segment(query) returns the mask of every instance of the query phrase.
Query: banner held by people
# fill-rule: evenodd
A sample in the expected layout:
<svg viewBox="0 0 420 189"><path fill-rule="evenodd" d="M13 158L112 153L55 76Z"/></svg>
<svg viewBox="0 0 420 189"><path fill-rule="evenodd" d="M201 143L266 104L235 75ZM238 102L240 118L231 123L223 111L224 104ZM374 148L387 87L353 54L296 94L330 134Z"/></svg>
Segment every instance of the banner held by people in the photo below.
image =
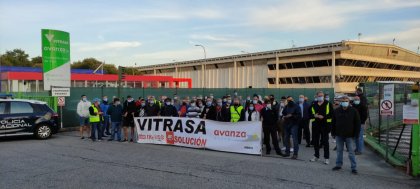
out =
<svg viewBox="0 0 420 189"><path fill-rule="evenodd" d="M213 150L249 154L261 154L261 122L257 121L253 122L242 122L238 123L220 122L195 118L161 117L135 117L134 119L137 136L137 142L142 143L163 144L187 147L196 148L204 148Z"/></svg>

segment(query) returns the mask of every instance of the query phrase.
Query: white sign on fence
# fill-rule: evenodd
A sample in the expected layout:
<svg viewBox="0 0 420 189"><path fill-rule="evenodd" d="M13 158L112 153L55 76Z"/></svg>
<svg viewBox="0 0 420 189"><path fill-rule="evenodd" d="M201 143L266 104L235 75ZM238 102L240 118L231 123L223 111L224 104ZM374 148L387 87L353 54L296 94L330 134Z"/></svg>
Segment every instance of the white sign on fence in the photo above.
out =
<svg viewBox="0 0 420 189"><path fill-rule="evenodd" d="M261 154L261 122L249 122L231 123L214 121L195 118L161 117L135 117L134 120L138 138L137 143L145 143L162 144L196 148L204 148L214 150L250 154Z"/></svg>
<svg viewBox="0 0 420 189"><path fill-rule="evenodd" d="M63 97L68 96L66 97L70 96L70 88L57 87L53 87L51 90L51 95L54 96L61 96Z"/></svg>
<svg viewBox="0 0 420 189"><path fill-rule="evenodd" d="M383 88L383 100L381 100L380 107L380 115L390 115L390 116L394 115L394 105L395 107L394 98L394 84L385 84Z"/></svg>
<svg viewBox="0 0 420 189"><path fill-rule="evenodd" d="M411 105L404 105L403 108L403 123L406 124L419 124L419 107L418 100L414 99L412 99Z"/></svg>

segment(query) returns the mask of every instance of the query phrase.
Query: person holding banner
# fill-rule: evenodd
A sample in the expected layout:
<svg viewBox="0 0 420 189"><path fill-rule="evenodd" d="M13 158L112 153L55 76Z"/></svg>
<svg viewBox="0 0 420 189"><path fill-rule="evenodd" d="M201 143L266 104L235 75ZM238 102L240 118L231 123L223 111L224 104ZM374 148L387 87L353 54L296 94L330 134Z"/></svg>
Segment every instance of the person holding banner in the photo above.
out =
<svg viewBox="0 0 420 189"><path fill-rule="evenodd" d="M223 121L226 119L222 116L224 116L223 113L223 104L222 99L218 98L216 101L216 105L215 109L216 113L215 121Z"/></svg>
<svg viewBox="0 0 420 189"><path fill-rule="evenodd" d="M148 105L146 107L146 116L150 117L155 116L161 115L160 114L160 105L156 103L157 102L152 96L148 101Z"/></svg>
<svg viewBox="0 0 420 189"><path fill-rule="evenodd" d="M171 99L166 97L165 102L164 106L163 106L160 114L161 116L172 117L179 117L178 111L177 110L174 105L171 104Z"/></svg>
<svg viewBox="0 0 420 189"><path fill-rule="evenodd" d="M216 120L216 108L213 104L213 99L211 98L207 98L206 101L206 105L202 112L201 113L200 118L204 119L215 120Z"/></svg>
<svg viewBox="0 0 420 189"><path fill-rule="evenodd" d="M245 120L245 110L241 104L239 98L235 97L234 99L233 106L230 106L229 113L230 111L230 122L234 122L243 121Z"/></svg>
<svg viewBox="0 0 420 189"><path fill-rule="evenodd" d="M199 118L199 116L201 111L199 107L197 107L197 105L196 101L192 100L194 101L191 101L190 105L187 110L186 117L193 118Z"/></svg>
<svg viewBox="0 0 420 189"><path fill-rule="evenodd" d="M267 100L265 100L266 107L261 110L262 125L263 129L264 137L264 144L266 148L266 154L270 154L271 150L270 140L270 136L271 138L272 143L277 155L285 156L284 155L280 149L277 136L277 126L276 126L278 119L278 114L277 110L273 109L272 110L272 106L271 101Z"/></svg>
<svg viewBox="0 0 420 189"><path fill-rule="evenodd" d="M245 121L260 121L260 112L259 112L255 109L254 104L250 103L249 105L248 103L248 108L245 113Z"/></svg>

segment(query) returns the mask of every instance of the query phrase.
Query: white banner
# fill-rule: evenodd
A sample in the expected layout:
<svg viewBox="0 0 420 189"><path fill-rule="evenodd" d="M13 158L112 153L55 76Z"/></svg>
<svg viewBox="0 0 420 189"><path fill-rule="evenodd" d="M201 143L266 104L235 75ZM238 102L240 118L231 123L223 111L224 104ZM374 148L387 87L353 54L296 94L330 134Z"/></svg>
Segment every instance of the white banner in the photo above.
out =
<svg viewBox="0 0 420 189"><path fill-rule="evenodd" d="M222 122L193 118L163 117L135 117L134 119L137 136L137 143L144 143L163 144L195 148L203 148L220 151L232 152L250 154L261 154L261 122L237 122L239 123Z"/></svg>

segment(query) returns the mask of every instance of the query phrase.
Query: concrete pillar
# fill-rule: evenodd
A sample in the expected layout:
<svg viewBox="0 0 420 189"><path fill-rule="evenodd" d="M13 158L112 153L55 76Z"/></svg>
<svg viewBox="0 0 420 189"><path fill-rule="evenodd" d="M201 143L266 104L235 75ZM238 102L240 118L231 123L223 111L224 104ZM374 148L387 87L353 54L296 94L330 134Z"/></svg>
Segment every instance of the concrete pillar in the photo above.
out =
<svg viewBox="0 0 420 189"><path fill-rule="evenodd" d="M156 69L153 69L154 73L155 76L156 74Z"/></svg>
<svg viewBox="0 0 420 189"><path fill-rule="evenodd" d="M201 76L201 81L202 79L201 84L201 88L204 88L205 86L205 73L204 62L201 67L202 67Z"/></svg>
<svg viewBox="0 0 420 189"><path fill-rule="evenodd" d="M335 78L336 74L336 72L335 65L336 67L335 51L332 51L332 63L331 70L332 68L331 73L331 86L334 90L335 89L336 83L335 79L336 77Z"/></svg>
<svg viewBox="0 0 420 189"><path fill-rule="evenodd" d="M178 78L179 77L178 74L178 68L179 67L175 66L175 77Z"/></svg>

